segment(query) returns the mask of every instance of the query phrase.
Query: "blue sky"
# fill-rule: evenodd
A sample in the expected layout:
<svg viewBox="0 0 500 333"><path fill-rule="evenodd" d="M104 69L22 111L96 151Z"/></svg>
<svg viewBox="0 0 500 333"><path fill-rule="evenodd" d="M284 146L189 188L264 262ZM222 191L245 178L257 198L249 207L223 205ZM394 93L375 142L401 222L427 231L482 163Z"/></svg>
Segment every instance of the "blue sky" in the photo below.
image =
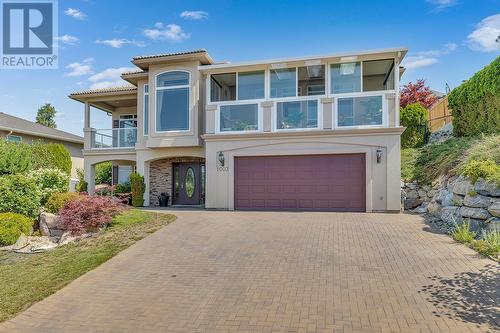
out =
<svg viewBox="0 0 500 333"><path fill-rule="evenodd" d="M241 61L335 53L339 52L403 46L410 48L406 64L408 69L403 78L403 83L422 78L435 90L443 91L447 82L452 89L500 55L500 43L495 43L493 36L500 34L500 0L328 1L179 1L59 0L59 68L55 70L0 70L0 111L33 120L40 105L49 101L56 107L58 128L81 135L83 123L83 105L67 98L68 93L92 87L104 87L118 83L119 72L133 67L130 61L133 56L205 48L216 61ZM96 111L92 115L94 128L109 128L111 123L102 112Z"/></svg>

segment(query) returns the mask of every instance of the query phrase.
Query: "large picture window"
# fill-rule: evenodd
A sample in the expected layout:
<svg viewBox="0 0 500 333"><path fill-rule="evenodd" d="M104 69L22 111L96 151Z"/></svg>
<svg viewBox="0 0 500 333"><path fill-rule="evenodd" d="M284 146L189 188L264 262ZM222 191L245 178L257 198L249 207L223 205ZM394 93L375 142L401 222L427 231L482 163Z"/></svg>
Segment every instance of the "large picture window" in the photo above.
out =
<svg viewBox="0 0 500 333"><path fill-rule="evenodd" d="M251 72L242 72L238 73L238 82L237 86L238 90L238 100L260 99L264 99L264 94L265 78L264 71L255 71Z"/></svg>
<svg viewBox="0 0 500 333"><path fill-rule="evenodd" d="M383 108L382 103L382 96L371 96L367 97L338 98L338 127L359 126L364 126L383 125L383 116L382 112Z"/></svg>
<svg viewBox="0 0 500 333"><path fill-rule="evenodd" d="M264 98L265 82L265 72L261 70L259 71L255 71L232 73L212 74L210 78L210 98L211 102L217 102L241 100L262 99Z"/></svg>
<svg viewBox="0 0 500 333"><path fill-rule="evenodd" d="M390 90L394 89L394 59L387 59L386 60L364 61L363 64L363 91L371 91Z"/></svg>
<svg viewBox="0 0 500 333"><path fill-rule="evenodd" d="M325 65L314 65L310 66L280 69L274 69L270 71L271 91L270 96L272 98L295 97L300 96L323 95L325 94Z"/></svg>
<svg viewBox="0 0 500 333"><path fill-rule="evenodd" d="M163 131L189 130L189 97L190 93L189 89L189 73L181 71L173 71L160 74L157 76L156 87L156 131Z"/></svg>
<svg viewBox="0 0 500 333"><path fill-rule="evenodd" d="M361 92L361 67L359 62L353 62L355 63L350 63L332 64L330 68L331 84L331 93L336 94L340 93L344 93Z"/></svg>
<svg viewBox="0 0 500 333"><path fill-rule="evenodd" d="M308 128L318 128L318 100L310 100L309 101L277 102L277 129L285 129Z"/></svg>
<svg viewBox="0 0 500 333"><path fill-rule="evenodd" d="M287 97L295 97L296 93L297 85L296 68L286 68L284 69L274 69L270 71L271 91L270 95L272 98Z"/></svg>
<svg viewBox="0 0 500 333"><path fill-rule="evenodd" d="M254 131L258 130L258 104L235 104L231 105L220 105L220 132L245 131Z"/></svg>

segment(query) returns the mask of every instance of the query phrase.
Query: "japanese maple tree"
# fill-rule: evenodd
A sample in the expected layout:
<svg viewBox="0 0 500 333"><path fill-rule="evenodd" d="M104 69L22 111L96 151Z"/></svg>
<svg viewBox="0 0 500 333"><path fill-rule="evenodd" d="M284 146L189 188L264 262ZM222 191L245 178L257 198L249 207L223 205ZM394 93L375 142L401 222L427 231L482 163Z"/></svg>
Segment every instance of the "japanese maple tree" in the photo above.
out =
<svg viewBox="0 0 500 333"><path fill-rule="evenodd" d="M409 83L403 86L400 93L400 106L405 107L410 104L418 103L422 105L424 108L428 109L437 101L437 97L434 95L429 87L425 85L425 80L420 79L415 83Z"/></svg>

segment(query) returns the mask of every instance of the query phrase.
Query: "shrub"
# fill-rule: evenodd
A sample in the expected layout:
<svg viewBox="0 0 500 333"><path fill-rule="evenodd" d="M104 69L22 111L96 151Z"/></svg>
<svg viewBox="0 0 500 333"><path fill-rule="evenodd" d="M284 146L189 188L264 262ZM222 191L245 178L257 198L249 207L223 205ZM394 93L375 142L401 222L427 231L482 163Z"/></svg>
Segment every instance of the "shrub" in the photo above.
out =
<svg viewBox="0 0 500 333"><path fill-rule="evenodd" d="M39 188L32 178L23 174L17 174L15 175L9 175L0 177L0 212L12 212L21 214L33 218L37 216L40 205L41 195Z"/></svg>
<svg viewBox="0 0 500 333"><path fill-rule="evenodd" d="M68 202L77 199L80 195L77 193L68 192L64 192L62 193L55 193L51 194L47 201L45 205L46 210L50 213L55 214L57 214L64 205Z"/></svg>
<svg viewBox="0 0 500 333"><path fill-rule="evenodd" d="M401 119L401 125L406 127L406 128L402 135L401 139L401 143L403 148L416 148L421 146L425 144L427 132L427 128L428 112L422 105L418 104L410 104L405 107L401 109L400 115Z"/></svg>
<svg viewBox="0 0 500 333"><path fill-rule="evenodd" d="M468 244L472 242L476 236L476 232L470 231L470 222L466 223L456 224L455 226L455 230L453 231L452 236L455 240L461 243Z"/></svg>
<svg viewBox="0 0 500 333"><path fill-rule="evenodd" d="M114 193L130 193L131 191L131 187L130 182L125 182L127 183L117 184L115 187Z"/></svg>
<svg viewBox="0 0 500 333"><path fill-rule="evenodd" d="M57 221L59 228L69 231L73 234L81 234L87 232L94 232L101 228L105 227L112 222L113 217L117 215L125 209L123 205L111 197L97 196L80 196L79 198L67 202L59 212L57 219Z"/></svg>
<svg viewBox="0 0 500 333"><path fill-rule="evenodd" d="M82 169L78 168L76 170L78 181L78 182L75 187L75 190L80 193L85 192L87 192L88 187L88 183L84 180L84 172Z"/></svg>
<svg viewBox="0 0 500 333"><path fill-rule="evenodd" d="M484 160L471 160L466 163L462 169L462 173L470 178L471 178L472 182L476 182L479 178L483 178L488 181L496 183L500 187L500 165L489 159Z"/></svg>
<svg viewBox="0 0 500 333"><path fill-rule="evenodd" d="M14 244L22 233L28 235L30 232L34 222L34 220L30 218L20 214L14 213L0 213L0 245L3 246L10 245Z"/></svg>
<svg viewBox="0 0 500 333"><path fill-rule="evenodd" d="M24 172L30 169L31 165L31 148L28 144L22 143L12 142L8 142L4 139L0 139L0 176L4 175L20 173Z"/></svg>
<svg viewBox="0 0 500 333"><path fill-rule="evenodd" d="M31 176L40 190L41 198L40 202L43 206L46 203L51 194L61 192L67 192L69 188L70 175L58 169L41 169L33 172Z"/></svg>
<svg viewBox="0 0 500 333"><path fill-rule="evenodd" d="M106 162L98 164L96 166L95 174L96 172L95 180L95 184L106 184L111 185L112 181L112 163L110 162Z"/></svg>
<svg viewBox="0 0 500 333"><path fill-rule="evenodd" d="M491 232L486 232L483 236L483 241L485 242L486 246L486 250L484 254L498 258L498 257L500 253L500 232L498 231L489 231Z"/></svg>
<svg viewBox="0 0 500 333"><path fill-rule="evenodd" d="M106 185L94 190L95 191L95 195L102 196L111 196L113 192L113 187L108 185Z"/></svg>
<svg viewBox="0 0 500 333"><path fill-rule="evenodd" d="M452 91L449 95L449 107L452 109L454 133L457 136L474 136L482 133L489 134L497 133L500 126L500 55L490 64L478 72L471 78Z"/></svg>
<svg viewBox="0 0 500 333"><path fill-rule="evenodd" d="M72 164L71 157L69 151L62 144L50 143L43 143L39 142L32 146L32 167L34 170L41 169L59 169L67 174L71 174Z"/></svg>
<svg viewBox="0 0 500 333"><path fill-rule="evenodd" d="M129 177L131 186L132 204L132 206L136 207L140 207L143 206L144 202L144 196L145 188L144 177L136 172L132 172Z"/></svg>

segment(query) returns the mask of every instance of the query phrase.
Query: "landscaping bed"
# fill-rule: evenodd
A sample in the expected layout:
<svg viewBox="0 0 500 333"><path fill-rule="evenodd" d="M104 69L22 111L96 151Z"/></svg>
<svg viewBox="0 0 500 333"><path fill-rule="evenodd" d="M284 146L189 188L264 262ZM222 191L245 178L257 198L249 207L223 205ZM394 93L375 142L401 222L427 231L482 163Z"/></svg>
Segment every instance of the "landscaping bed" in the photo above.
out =
<svg viewBox="0 0 500 333"><path fill-rule="evenodd" d="M33 304L52 294L83 274L97 267L134 243L175 220L175 216L167 214L156 213L130 209L114 217L111 223L91 237L82 239L76 242L60 246L50 251L34 254L20 254L12 252L0 252L0 313L0 322L9 319Z"/></svg>

